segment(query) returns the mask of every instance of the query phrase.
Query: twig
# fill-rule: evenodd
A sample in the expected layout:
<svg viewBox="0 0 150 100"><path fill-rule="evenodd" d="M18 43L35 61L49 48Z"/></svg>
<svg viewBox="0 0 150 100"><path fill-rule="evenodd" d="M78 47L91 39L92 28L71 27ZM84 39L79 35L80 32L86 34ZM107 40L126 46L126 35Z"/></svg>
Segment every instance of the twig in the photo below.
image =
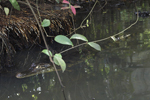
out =
<svg viewBox="0 0 150 100"><path fill-rule="evenodd" d="M130 28L137 23L139 19L139 15L137 13L137 17L136 21L126 28L120 32L112 36L116 36L122 33ZM112 37L110 35L109 37L99 40L91 41L94 42L98 42L106 40Z"/></svg>
<svg viewBox="0 0 150 100"><path fill-rule="evenodd" d="M92 12L98 1L99 0L97 0L93 6L91 10L87 16L85 16L87 17L83 19L85 20L83 20L78 28L74 29L73 30L70 34L66 35L67 36L68 36L72 34L79 29L82 28L86 27L86 23L84 26L83 24L84 22ZM105 4L98 10L100 10L105 7L105 6L107 3L107 1L105 0Z"/></svg>
<svg viewBox="0 0 150 100"><path fill-rule="evenodd" d="M138 14L137 13L137 17L136 21L126 28L120 32L112 36L116 36L122 33L130 28L138 22L139 18ZM86 42L81 44L80 44L73 47L65 50L59 53L63 53L70 50L83 45L88 43ZM90 42L98 42L106 40L111 38L111 36L110 36L108 37L107 37L103 39L92 41Z"/></svg>
<svg viewBox="0 0 150 100"><path fill-rule="evenodd" d="M82 25L84 22L89 16L92 12L98 1L99 0L96 0L96 1L88 15L87 14L86 18L83 18L85 19L81 22L80 26L82 29Z"/></svg>

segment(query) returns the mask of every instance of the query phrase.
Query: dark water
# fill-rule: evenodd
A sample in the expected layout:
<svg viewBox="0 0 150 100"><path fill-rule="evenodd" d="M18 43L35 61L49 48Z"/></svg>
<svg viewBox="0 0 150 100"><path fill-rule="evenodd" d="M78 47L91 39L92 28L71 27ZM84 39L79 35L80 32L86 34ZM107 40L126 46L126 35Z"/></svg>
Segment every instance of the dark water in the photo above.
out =
<svg viewBox="0 0 150 100"><path fill-rule="evenodd" d="M122 34L116 37L129 34L131 35L128 38L115 42L111 39L106 40L98 43L101 45L102 50L103 51L99 52L87 46L82 47L83 51L78 51L79 48L69 52L63 56L67 64L67 69L63 74L60 70L60 76L65 87L64 89L67 100L150 100L150 38L150 17L145 18L139 18L139 21L133 26ZM57 77L55 72L48 73L30 77L22 79L18 79L14 76L17 72L22 71L26 69L30 66L32 62L39 62L41 57L45 54L38 53L43 49L36 47L31 47L33 48L29 51L24 50L17 53L14 61L14 65L16 65L16 68L11 70L7 73L1 74L0 79L0 100L64 100L63 94ZM110 8L109 6L101 11L98 11L98 6L95 11L91 16L91 22L90 27L77 32L83 34L87 37L89 41L96 40L111 36L121 31L136 21L136 16L133 14L136 10L134 3L126 2L129 4L119 7L114 7ZM138 10L144 11L149 10L149 1L139 1L136 6ZM77 18L80 22L84 18L87 13L83 13L81 14L77 14ZM46 62L48 58L44 57L42 62L44 61Z"/></svg>

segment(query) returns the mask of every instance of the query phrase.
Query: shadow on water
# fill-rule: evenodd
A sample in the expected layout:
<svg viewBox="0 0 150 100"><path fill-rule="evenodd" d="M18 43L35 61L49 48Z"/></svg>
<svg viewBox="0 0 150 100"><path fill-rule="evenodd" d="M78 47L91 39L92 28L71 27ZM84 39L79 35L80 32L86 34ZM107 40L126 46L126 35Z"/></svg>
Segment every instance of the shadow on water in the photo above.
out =
<svg viewBox="0 0 150 100"><path fill-rule="evenodd" d="M150 61L150 39L150 30L149 17L145 18L140 18L137 24L132 27L121 35L131 34L131 36L123 40L115 42L110 39L99 43L102 48L101 52L96 51L91 48L87 46L81 47L84 48L82 52L75 50L70 51L63 56L67 64L67 70L63 73L59 71L62 81L65 86L65 92L67 100L149 100L150 96ZM44 54L39 53L42 49L35 47L28 51L24 50L17 53L13 63L17 67L8 73L1 74L0 79L0 100L60 100L64 100L60 85L55 72L47 73L34 76L22 79L18 79L14 76L17 72L25 70L30 67L33 62L47 62L48 58L44 56ZM104 38L115 34L121 31L127 27L131 24L136 20L134 4L129 4L121 7L113 7L110 9L105 8L102 11L96 12L97 10L92 14L90 27L82 30L77 33L83 33L90 41ZM137 6L139 10L149 10L149 5L148 1L138 2ZM77 19L81 22L86 14L77 14Z"/></svg>

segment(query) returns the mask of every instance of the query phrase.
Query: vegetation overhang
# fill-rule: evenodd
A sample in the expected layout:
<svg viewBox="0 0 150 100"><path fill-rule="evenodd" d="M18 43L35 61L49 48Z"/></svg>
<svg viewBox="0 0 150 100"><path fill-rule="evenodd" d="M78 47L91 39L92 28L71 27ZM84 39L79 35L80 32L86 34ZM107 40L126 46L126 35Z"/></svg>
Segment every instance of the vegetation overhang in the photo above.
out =
<svg viewBox="0 0 150 100"><path fill-rule="evenodd" d="M31 11L26 3L20 2L19 3L20 9L21 7L20 11L16 10L11 6L10 2L1 2L0 5L1 9L0 10L0 36L1 40L0 45L1 55L0 53L1 59L0 63L1 62L8 63L3 65L10 65L9 62L11 62L12 55L15 53L18 48L21 49L22 49L31 45L32 44L41 43L42 39L40 33L39 28ZM59 8L59 10L56 10L56 7L54 10L54 5L52 4L42 4L37 7L36 4L32 3L31 4L32 6L36 15L40 22L44 20L42 19L49 19L51 23L50 26L45 28L46 33L45 36L49 37L53 37L59 34L67 34L71 31L72 25L73 14L72 13L69 9L65 10L61 10L60 7L62 6L57 6L57 9ZM10 10L10 11L9 15L6 15L4 11L4 7L8 7ZM4 67L0 65L1 66L0 69L2 69Z"/></svg>

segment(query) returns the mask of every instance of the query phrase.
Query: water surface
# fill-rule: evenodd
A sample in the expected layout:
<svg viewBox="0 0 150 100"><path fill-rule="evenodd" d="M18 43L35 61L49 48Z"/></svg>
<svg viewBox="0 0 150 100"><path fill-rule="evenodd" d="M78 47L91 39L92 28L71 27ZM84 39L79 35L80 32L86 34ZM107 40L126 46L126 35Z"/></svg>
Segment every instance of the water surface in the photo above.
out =
<svg viewBox="0 0 150 100"><path fill-rule="evenodd" d="M111 39L106 40L99 43L103 51L99 52L88 46L83 46L82 51L78 49L72 50L63 55L63 57L67 64L67 70L63 73L59 71L60 76L65 87L64 89L67 100L149 100L150 96L150 61L150 39L149 41L150 35L150 17L140 18L136 24L126 31L115 38L122 36L130 34L128 38L115 42ZM0 79L0 99L3 100L64 100L63 94L57 77L55 72L47 73L26 78L22 79L18 79L14 76L17 72L22 71L30 67L31 63L36 62L40 62L42 56L43 57L41 62L47 62L48 58L39 52L43 49L33 46L29 51L23 50L17 53L15 57L14 64L17 67L11 70L6 73L1 74ZM87 37L89 41L97 40L105 38L113 35L121 31L136 21L136 16L133 14L136 10L134 4L130 3L119 7L114 7L110 8L110 6L98 12L98 7L94 11L90 17L91 21L90 27L79 30L78 33L81 33ZM148 0L146 1L141 1L136 4L138 10L149 10L149 4ZM77 25L83 20L87 13L78 13L77 16Z"/></svg>

